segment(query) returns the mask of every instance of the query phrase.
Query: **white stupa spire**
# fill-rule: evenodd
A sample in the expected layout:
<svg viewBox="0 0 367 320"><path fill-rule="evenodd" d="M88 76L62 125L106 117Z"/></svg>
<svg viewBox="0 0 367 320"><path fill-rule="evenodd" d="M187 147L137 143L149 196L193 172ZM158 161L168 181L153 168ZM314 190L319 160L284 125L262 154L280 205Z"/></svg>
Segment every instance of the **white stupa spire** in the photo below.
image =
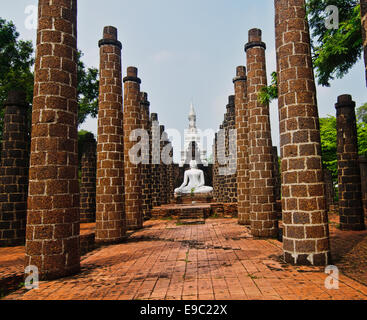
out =
<svg viewBox="0 0 367 320"><path fill-rule="evenodd" d="M191 129L196 129L196 114L192 101L190 107L189 118L188 116L190 126L188 127Z"/></svg>

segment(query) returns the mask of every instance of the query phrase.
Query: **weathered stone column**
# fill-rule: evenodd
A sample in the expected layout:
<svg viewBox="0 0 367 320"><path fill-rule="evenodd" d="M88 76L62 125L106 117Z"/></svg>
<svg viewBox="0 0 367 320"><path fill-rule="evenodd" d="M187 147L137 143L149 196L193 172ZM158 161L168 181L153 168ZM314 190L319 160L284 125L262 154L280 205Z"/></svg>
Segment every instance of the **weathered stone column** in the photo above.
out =
<svg viewBox="0 0 367 320"><path fill-rule="evenodd" d="M127 67L127 76L123 79L124 85L124 153L125 187L125 205L127 229L132 230L143 228L142 202L141 195L141 164L136 164L137 160L128 152L136 145L136 141L130 141L130 137L133 131L140 128L140 85L141 81L138 77L138 70L134 67Z"/></svg>
<svg viewBox="0 0 367 320"><path fill-rule="evenodd" d="M151 217L152 199L151 192L152 194L152 185L151 181L152 175L152 169L150 153L150 144L149 148L143 151L142 155L143 163L141 166L142 195L142 213L144 217L149 218ZM149 139L151 129L150 126L150 105L147 93L143 92L141 94L141 128L146 131Z"/></svg>
<svg viewBox="0 0 367 320"><path fill-rule="evenodd" d="M250 225L250 196L249 173L249 156L248 152L249 142L248 112L247 105L247 83L246 68L243 66L238 66L236 72L236 76L233 80L235 93L236 127L237 133L237 191L238 213L238 222L242 225Z"/></svg>
<svg viewBox="0 0 367 320"><path fill-rule="evenodd" d="M124 155L122 99L122 77L121 52L122 46L120 40L118 42L117 29L110 26L104 27L103 39L99 41L100 53L100 77L99 100L97 156L97 179L96 212L96 236L95 240L97 244L103 244L118 243L125 239L126 232L124 202Z"/></svg>
<svg viewBox="0 0 367 320"><path fill-rule="evenodd" d="M23 245L25 242L26 221L27 211L28 179L29 159L29 140L27 126L27 112L28 106L25 100L25 95L22 91L9 91L8 97L4 104L4 123L0 172L0 247Z"/></svg>
<svg viewBox="0 0 367 320"><path fill-rule="evenodd" d="M258 100L258 95L260 91L267 83L265 53L266 45L262 41L261 36L262 32L258 29L251 29L249 32L249 42L246 44L245 49L247 56L247 87L249 118L249 146L250 180L250 194L251 212L250 216L252 235L260 237L278 237L278 221L276 212L275 187L275 180L273 176L273 166L271 128L270 124L269 105L261 105Z"/></svg>
<svg viewBox="0 0 367 320"><path fill-rule="evenodd" d="M152 206L155 207L160 206L161 202L160 195L160 128L158 120L158 116L156 113L152 113L151 116L152 131L151 134L151 141L152 163Z"/></svg>
<svg viewBox="0 0 367 320"><path fill-rule="evenodd" d="M339 204L340 226L341 230L348 230L359 231L365 229L363 204L362 203L361 180L358 151L358 140L356 123L355 104L350 95L343 95L338 97L338 101L335 106L337 111L337 150L338 162Z"/></svg>
<svg viewBox="0 0 367 320"><path fill-rule="evenodd" d="M77 95L77 0L56 1L40 0L38 22L34 93L32 117L32 130L29 181L28 209L26 233L26 265L32 265L38 268L40 280L47 280L74 274L80 270L79 224L79 210L80 206L79 193L78 167L77 120L78 107Z"/></svg>
<svg viewBox="0 0 367 320"><path fill-rule="evenodd" d="M96 141L91 133L84 143L83 150L81 150L82 154L81 165L81 173L80 196L80 222L85 223L92 223L96 221L96 173L97 167Z"/></svg>
<svg viewBox="0 0 367 320"><path fill-rule="evenodd" d="M282 167L282 201L284 232L283 237L283 247L285 254L285 260L290 263L300 265L324 265L329 263L329 235L327 214L325 208L325 196L321 158L321 150L318 112L316 98L316 91L312 64L309 29L306 17L305 0L275 0L275 26L279 96L280 132Z"/></svg>
<svg viewBox="0 0 367 320"><path fill-rule="evenodd" d="M166 189L167 181L167 167L163 162L161 157L160 172L160 204L167 204L167 187ZM161 155L163 150L163 149L166 145L167 141L164 139L166 138L165 133L165 126L161 125L160 128L160 135L161 139L160 144Z"/></svg>
<svg viewBox="0 0 367 320"><path fill-rule="evenodd" d="M367 0L360 0L361 11L362 31L362 35L364 51L364 57L366 72L366 83L367 81Z"/></svg>
<svg viewBox="0 0 367 320"><path fill-rule="evenodd" d="M275 200L281 200L281 178L280 173L278 152L278 148L276 146L272 148L273 164L273 173L275 189Z"/></svg>

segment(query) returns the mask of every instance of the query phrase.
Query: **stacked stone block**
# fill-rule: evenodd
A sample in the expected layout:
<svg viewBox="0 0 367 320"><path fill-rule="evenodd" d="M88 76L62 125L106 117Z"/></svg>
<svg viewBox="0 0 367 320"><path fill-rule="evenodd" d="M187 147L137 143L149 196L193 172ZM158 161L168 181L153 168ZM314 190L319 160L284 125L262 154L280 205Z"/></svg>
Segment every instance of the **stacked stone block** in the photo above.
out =
<svg viewBox="0 0 367 320"><path fill-rule="evenodd" d="M160 204L167 204L168 202L167 187L167 167L163 162L161 157L160 166L160 194ZM160 145L161 155L163 150L167 143L166 138L165 132L165 128L162 124L160 127L160 136L161 138Z"/></svg>
<svg viewBox="0 0 367 320"><path fill-rule="evenodd" d="M250 225L250 197L249 174L249 156L248 151L249 133L248 120L247 97L247 81L246 68L243 66L238 66L236 72L236 77L233 79L235 95L235 103L236 121L235 121L237 133L237 191L238 213L238 222L242 225Z"/></svg>
<svg viewBox="0 0 367 320"><path fill-rule="evenodd" d="M228 99L227 111L226 116L225 124L226 140L225 153L228 160L228 165L229 173L224 177L225 191L225 201L223 202L230 203L237 202L237 170L236 172L237 164L237 150L235 147L236 141L231 140L230 136L236 128L236 124L235 122L236 118L235 107L235 96L231 95ZM234 148L234 150L230 150Z"/></svg>
<svg viewBox="0 0 367 320"><path fill-rule="evenodd" d="M250 174L250 210L251 230L253 235L259 237L278 237L278 222L276 210L275 189L275 180L273 174L274 167L269 110L269 105L259 103L258 96L261 89L267 85L265 54L266 45L262 41L261 36L262 32L258 29L251 29L249 32L249 42L246 44L245 49L247 56L247 82L249 134L249 152Z"/></svg>
<svg viewBox="0 0 367 320"><path fill-rule="evenodd" d="M151 113L151 123L152 127L151 134L151 140L152 164L151 168L152 172L151 184L152 192L152 207L156 207L161 205L160 179L161 175L160 174L160 128L158 120L158 115L155 113Z"/></svg>
<svg viewBox="0 0 367 320"><path fill-rule="evenodd" d="M334 206L335 202L334 200L335 196L334 186L332 174L331 174L330 170L324 167L323 169L324 171L325 192L326 200L326 207L328 212L330 212L331 205L332 206Z"/></svg>
<svg viewBox="0 0 367 320"><path fill-rule="evenodd" d="M275 0L275 26L279 98L280 132L282 167L282 203L284 231L283 236L283 248L286 261L293 264L302 265L324 265L329 263L329 240L328 219L325 207L325 196L321 158L321 149L318 112L316 98L316 92L311 55L309 27L306 19L305 0Z"/></svg>
<svg viewBox="0 0 367 320"><path fill-rule="evenodd" d="M272 149L273 163L273 173L275 189L275 200L281 200L281 178L279 164L278 149L277 147L273 147Z"/></svg>
<svg viewBox="0 0 367 320"><path fill-rule="evenodd" d="M81 163L81 173L80 196L80 223L92 223L96 221L96 178L97 162L96 145L96 141L91 133L84 143L83 150L81 150L82 154Z"/></svg>
<svg viewBox="0 0 367 320"><path fill-rule="evenodd" d="M35 76L32 118L32 130L29 181L28 210L26 233L26 266L37 266L40 280L47 280L73 274L80 271L79 225L79 209L80 205L79 194L78 167L77 120L78 107L77 96L77 0L56 1L40 0L38 14L37 49L35 67Z"/></svg>
<svg viewBox="0 0 367 320"><path fill-rule="evenodd" d="M25 242L26 221L27 211L28 179L29 159L29 140L27 127L27 112L28 106L25 100L25 93L18 91L10 91L7 99L4 104L4 125L1 157L0 174L0 247L23 245Z"/></svg>
<svg viewBox="0 0 367 320"><path fill-rule="evenodd" d="M338 101L335 106L337 111L337 150L338 162L339 204L340 226L341 230L348 230L359 231L365 229L363 204L362 205L361 178L358 151L358 141L355 110L355 103L350 95L343 95L338 97Z"/></svg>
<svg viewBox="0 0 367 320"><path fill-rule="evenodd" d="M134 67L127 67L127 75L124 79L124 126L124 159L125 181L125 201L126 223L128 230L134 230L142 228L143 224L141 189L141 164L137 163L136 155L129 154L129 151L135 146L137 139L133 131L141 128L140 121L140 85L141 81L138 77L138 70Z"/></svg>
<svg viewBox="0 0 367 320"><path fill-rule="evenodd" d="M142 160L141 171L142 193L142 211L143 217L149 218L151 217L152 201L152 189L151 191L152 185L151 181L152 175L152 171L150 151L150 133L151 129L150 120L150 105L147 93L143 92L141 94L141 127L148 135L148 147L146 150L142 150Z"/></svg>
<svg viewBox="0 0 367 320"><path fill-rule="evenodd" d="M100 77L99 100L98 126L97 161L96 216L96 243L100 244L115 243L121 242L125 238L126 230L124 204L124 154L122 98L122 78L121 51L122 47L121 42L117 40L117 29L113 27L109 26L104 28L103 39L99 41L100 53Z"/></svg>

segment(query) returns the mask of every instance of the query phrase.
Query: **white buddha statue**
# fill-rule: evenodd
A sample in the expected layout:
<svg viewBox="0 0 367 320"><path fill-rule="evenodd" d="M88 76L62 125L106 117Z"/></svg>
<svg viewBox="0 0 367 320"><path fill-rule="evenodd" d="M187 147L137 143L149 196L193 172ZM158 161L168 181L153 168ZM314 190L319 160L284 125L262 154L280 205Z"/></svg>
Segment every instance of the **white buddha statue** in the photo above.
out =
<svg viewBox="0 0 367 320"><path fill-rule="evenodd" d="M213 187L205 186L205 182L204 175L203 171L197 168L197 163L195 160L191 160L193 161L190 161L190 169L185 171L184 176L184 182L179 188L175 189L175 194L192 194L190 193L199 194L204 194L209 193L213 191Z"/></svg>

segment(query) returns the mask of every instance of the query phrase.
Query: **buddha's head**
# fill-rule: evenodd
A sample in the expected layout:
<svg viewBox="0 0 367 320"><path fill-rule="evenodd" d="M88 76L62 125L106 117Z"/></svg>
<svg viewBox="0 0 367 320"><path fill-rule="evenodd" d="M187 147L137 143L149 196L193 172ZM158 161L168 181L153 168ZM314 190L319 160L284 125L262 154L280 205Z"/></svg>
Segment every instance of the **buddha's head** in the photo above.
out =
<svg viewBox="0 0 367 320"><path fill-rule="evenodd" d="M190 168L192 169L196 169L197 167L197 162L195 160L191 160L190 163Z"/></svg>

